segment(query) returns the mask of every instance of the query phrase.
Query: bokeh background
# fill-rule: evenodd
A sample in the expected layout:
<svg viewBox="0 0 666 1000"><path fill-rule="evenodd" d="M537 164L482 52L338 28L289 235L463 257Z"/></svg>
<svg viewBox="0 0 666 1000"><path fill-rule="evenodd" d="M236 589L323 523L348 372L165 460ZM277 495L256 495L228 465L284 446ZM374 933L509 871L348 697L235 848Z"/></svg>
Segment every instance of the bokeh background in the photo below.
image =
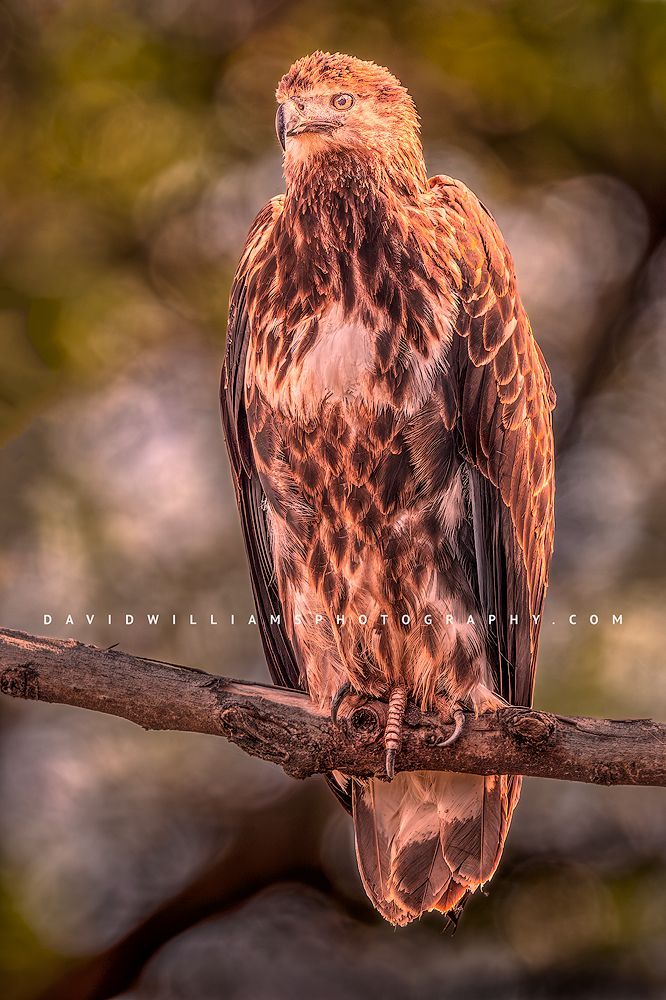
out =
<svg viewBox="0 0 666 1000"><path fill-rule="evenodd" d="M347 51L391 66L418 100L429 171L454 174L473 187L497 216L515 256L520 287L557 386L558 527L535 701L544 709L581 714L666 717L666 672L663 668L666 304L666 4L625 0L336 0L15 0L0 3L0 621L5 626L81 639L245 678L267 678L255 628L228 624L228 613L248 614L252 603L216 408L230 278L250 221L264 200L281 189L281 162L273 131L275 83L294 59L316 48ZM590 787L528 779L502 865L486 896L474 900L453 939L434 917L395 933L369 910L355 872L350 822L318 781L298 783L219 740L187 734L147 734L119 720L60 707L2 702L0 989L5 1000L123 998L412 998L666 997L666 801L660 789ZM179 615L178 623L148 627L139 617L149 611Z"/></svg>

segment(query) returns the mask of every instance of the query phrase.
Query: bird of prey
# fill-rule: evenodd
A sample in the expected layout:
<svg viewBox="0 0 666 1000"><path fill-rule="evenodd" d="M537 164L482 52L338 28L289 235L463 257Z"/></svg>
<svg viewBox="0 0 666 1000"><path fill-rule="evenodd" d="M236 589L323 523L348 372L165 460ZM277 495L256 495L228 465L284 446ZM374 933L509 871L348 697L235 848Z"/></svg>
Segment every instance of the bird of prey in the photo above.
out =
<svg viewBox="0 0 666 1000"><path fill-rule="evenodd" d="M336 773L328 779L353 816L359 869L367 894L386 920L402 926L432 908L456 917L470 893L493 876L520 790L520 777L398 771L401 719L407 699L460 725L465 713L531 703L542 609L553 542L553 385L517 290L513 262L497 224L473 193L455 178L426 175L417 111L406 89L386 68L345 55L317 52L296 62L278 84L276 130L282 149L286 190L261 209L252 226L233 283L222 387L223 422L265 651L274 683L302 689L334 717L345 699L370 697L388 700L387 779L360 780Z"/></svg>

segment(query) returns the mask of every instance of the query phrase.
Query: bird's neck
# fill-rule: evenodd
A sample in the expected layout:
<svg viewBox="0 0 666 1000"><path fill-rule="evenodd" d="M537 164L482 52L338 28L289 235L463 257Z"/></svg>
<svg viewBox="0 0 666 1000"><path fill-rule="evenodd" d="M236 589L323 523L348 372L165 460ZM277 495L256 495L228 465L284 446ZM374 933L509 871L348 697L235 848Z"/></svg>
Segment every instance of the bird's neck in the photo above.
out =
<svg viewBox="0 0 666 1000"><path fill-rule="evenodd" d="M370 238L377 238L380 229L385 232L406 213L420 210L427 188L427 177L422 157L388 160L350 150L339 150L311 157L306 160L286 163L285 219L297 232L300 228L307 243L318 236L330 248L353 252Z"/></svg>
<svg viewBox="0 0 666 1000"><path fill-rule="evenodd" d="M306 324L313 333L326 312L336 306L344 317L358 317L367 328L388 329L418 345L427 344L432 336L434 301L443 315L448 316L449 302L439 231L435 224L425 171L403 177L400 169L391 170L349 157L330 155L318 165L309 160L306 170L287 172L287 188L281 210L259 260L249 293L251 314L257 317L255 337L258 352L264 348L262 338L285 339L282 350L272 349L276 364L289 355L291 337ZM280 314L279 330L266 324L261 317L274 316ZM306 350L312 341L305 336L298 350Z"/></svg>
<svg viewBox="0 0 666 1000"><path fill-rule="evenodd" d="M428 213L427 181L424 166L421 175L403 176L400 169L391 170L353 157L333 154L318 163L308 160L307 169L287 171L287 187L283 205L258 268L251 295L258 309L262 302L280 302L286 329L297 329L301 322L320 315L334 304L338 304L346 317L370 308L404 318L412 308L403 299L403 290L410 288L419 308L436 289L433 226Z"/></svg>

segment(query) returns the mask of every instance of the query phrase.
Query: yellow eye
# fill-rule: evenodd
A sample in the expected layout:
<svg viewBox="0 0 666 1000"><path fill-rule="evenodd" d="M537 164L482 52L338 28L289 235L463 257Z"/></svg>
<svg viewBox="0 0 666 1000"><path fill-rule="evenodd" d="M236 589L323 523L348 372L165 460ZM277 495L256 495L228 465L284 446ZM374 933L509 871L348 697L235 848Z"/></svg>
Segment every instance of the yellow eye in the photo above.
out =
<svg viewBox="0 0 666 1000"><path fill-rule="evenodd" d="M341 93L333 96L330 103L336 110L343 111L350 109L354 103L354 97L348 93Z"/></svg>

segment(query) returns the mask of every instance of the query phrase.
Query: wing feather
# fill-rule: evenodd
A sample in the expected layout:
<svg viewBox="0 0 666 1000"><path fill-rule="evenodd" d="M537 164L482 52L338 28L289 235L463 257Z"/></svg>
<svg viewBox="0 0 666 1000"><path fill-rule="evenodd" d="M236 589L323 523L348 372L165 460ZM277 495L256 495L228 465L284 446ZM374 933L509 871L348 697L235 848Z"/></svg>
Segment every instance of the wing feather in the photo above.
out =
<svg viewBox="0 0 666 1000"><path fill-rule="evenodd" d="M295 655L281 616L279 626L274 618L282 613L277 589L263 492L257 472L249 436L245 400L245 368L249 337L249 322L247 306L247 290L253 262L258 254L281 208L281 199L277 198L267 204L257 217L251 229L232 285L226 349L221 382L221 408L224 433L230 460L262 641L270 673L274 684L298 689L302 685Z"/></svg>
<svg viewBox="0 0 666 1000"><path fill-rule="evenodd" d="M499 691L507 700L519 704L531 703L541 614L545 594L554 533L553 502L554 498L552 412L556 401L548 368L534 337L517 290L512 259L498 227L489 212L461 182L440 175L429 182L451 232L454 274L460 274L459 305L452 353L459 392L459 417L463 456L470 465L470 491L478 592L482 610L498 615L493 639L497 646ZM509 615L519 614L519 626L508 626Z"/></svg>

